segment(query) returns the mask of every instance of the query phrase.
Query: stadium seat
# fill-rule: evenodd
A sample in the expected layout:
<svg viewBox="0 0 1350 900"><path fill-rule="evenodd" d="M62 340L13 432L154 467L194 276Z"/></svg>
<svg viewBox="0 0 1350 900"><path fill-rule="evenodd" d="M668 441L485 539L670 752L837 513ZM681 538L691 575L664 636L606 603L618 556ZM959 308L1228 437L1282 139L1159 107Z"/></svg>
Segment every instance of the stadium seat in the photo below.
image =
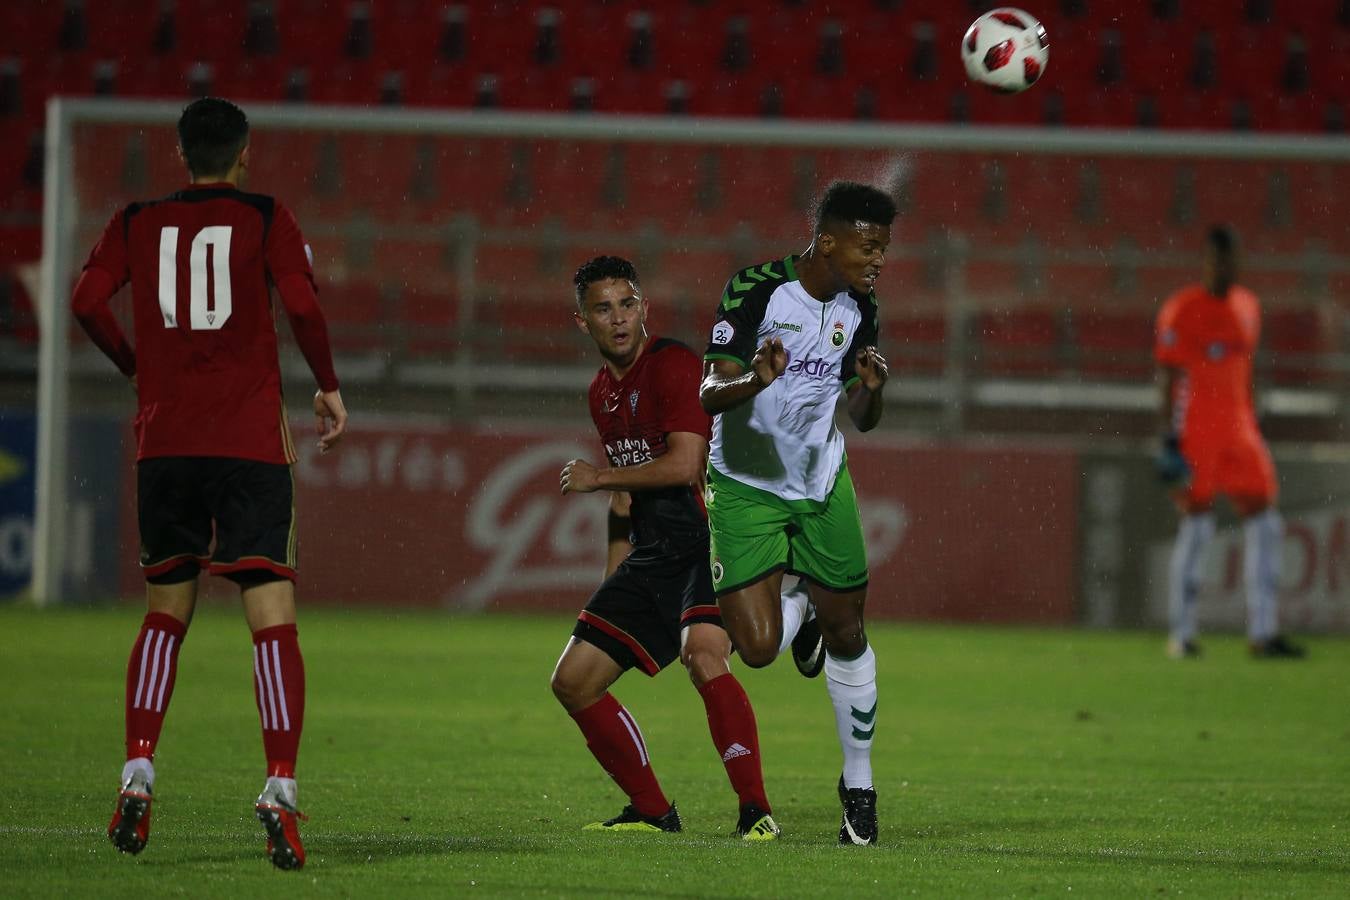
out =
<svg viewBox="0 0 1350 900"><path fill-rule="evenodd" d="M1330 338L1331 330L1321 313L1308 306L1280 308L1273 308L1267 302L1263 319L1261 370L1272 382L1280 385L1299 386L1328 383L1335 379L1336 373L1323 365L1323 355L1334 349L1334 343Z"/></svg>
<svg viewBox="0 0 1350 900"><path fill-rule="evenodd" d="M946 317L940 313L893 313L883 312L882 336L880 345L892 372L919 375L938 375L945 369L947 326Z"/></svg>
<svg viewBox="0 0 1350 900"><path fill-rule="evenodd" d="M404 285L399 292L400 308L396 323L404 332L403 340L398 346L414 356L442 356L452 353L464 343L457 329L460 321L458 296L446 287L444 281L440 286L418 287L414 285Z"/></svg>
<svg viewBox="0 0 1350 900"><path fill-rule="evenodd" d="M389 337L382 332L382 327L391 321L391 310L386 293L378 283L357 281L335 282L323 278L321 287L320 300L329 325L330 338L334 351L340 353L384 348Z"/></svg>
<svg viewBox="0 0 1350 900"><path fill-rule="evenodd" d="M1027 308L989 311L978 314L973 322L974 355L979 371L986 375L1029 376L1045 376L1054 372L1061 366L1062 344L1060 321L1057 312L1048 309Z"/></svg>
<svg viewBox="0 0 1350 900"><path fill-rule="evenodd" d="M1115 312L1089 308L1072 316L1071 327L1073 353L1076 359L1076 369L1084 378L1140 381L1150 379L1155 368L1152 359L1154 329L1153 316L1146 312Z"/></svg>

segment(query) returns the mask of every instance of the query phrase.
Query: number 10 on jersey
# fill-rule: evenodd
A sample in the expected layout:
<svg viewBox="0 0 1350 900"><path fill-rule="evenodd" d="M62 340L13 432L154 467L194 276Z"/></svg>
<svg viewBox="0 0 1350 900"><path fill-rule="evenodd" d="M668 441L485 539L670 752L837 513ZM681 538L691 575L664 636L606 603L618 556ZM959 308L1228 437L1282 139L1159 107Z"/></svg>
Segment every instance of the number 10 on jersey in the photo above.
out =
<svg viewBox="0 0 1350 900"><path fill-rule="evenodd" d="M192 241L189 253L189 298L190 326L192 330L219 330L229 318L232 310L229 258L232 226L209 226L199 231ZM177 287L179 227L162 227L160 237L158 298L166 329L177 326ZM208 247L212 248L211 259L213 298L208 294Z"/></svg>

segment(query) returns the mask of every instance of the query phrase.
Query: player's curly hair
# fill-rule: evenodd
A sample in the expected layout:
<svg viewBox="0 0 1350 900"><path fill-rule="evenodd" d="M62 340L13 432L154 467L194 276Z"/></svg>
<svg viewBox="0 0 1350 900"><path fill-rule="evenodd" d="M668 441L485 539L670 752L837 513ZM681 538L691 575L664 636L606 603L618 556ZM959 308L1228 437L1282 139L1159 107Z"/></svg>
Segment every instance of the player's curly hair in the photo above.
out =
<svg viewBox="0 0 1350 900"><path fill-rule="evenodd" d="M830 184L816 205L815 224L818 232L828 221L851 223L860 221L872 224L890 226L897 213L897 207L891 196L876 187L850 181L837 181Z"/></svg>
<svg viewBox="0 0 1350 900"><path fill-rule="evenodd" d="M583 297L588 287L595 282L608 279L620 279L629 281L636 287L640 288L640 280L635 266L631 261L617 256L602 255L589 260L578 268L573 278L576 300L579 310L583 305Z"/></svg>
<svg viewBox="0 0 1350 900"><path fill-rule="evenodd" d="M189 171L195 176L223 175L229 171L248 140L249 124L243 110L226 99L206 97L194 101L184 108L177 125L180 146Z"/></svg>

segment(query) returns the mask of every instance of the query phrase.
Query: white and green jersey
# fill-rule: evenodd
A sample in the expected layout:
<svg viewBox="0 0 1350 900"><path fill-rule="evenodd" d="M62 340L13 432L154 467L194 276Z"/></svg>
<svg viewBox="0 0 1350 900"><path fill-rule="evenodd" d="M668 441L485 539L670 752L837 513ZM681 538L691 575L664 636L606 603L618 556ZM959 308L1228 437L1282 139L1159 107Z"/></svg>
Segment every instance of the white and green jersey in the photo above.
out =
<svg viewBox="0 0 1350 900"><path fill-rule="evenodd" d="M844 459L844 438L834 423L838 396L856 381L855 362L857 350L876 343L878 335L876 294L864 295L852 290L840 292L822 303L803 289L795 270L795 256L742 270L729 280L712 327L705 360L730 359L749 369L757 348L769 336L780 338L788 354L787 370L752 400L714 417L709 463L720 474L788 501L825 501Z"/></svg>

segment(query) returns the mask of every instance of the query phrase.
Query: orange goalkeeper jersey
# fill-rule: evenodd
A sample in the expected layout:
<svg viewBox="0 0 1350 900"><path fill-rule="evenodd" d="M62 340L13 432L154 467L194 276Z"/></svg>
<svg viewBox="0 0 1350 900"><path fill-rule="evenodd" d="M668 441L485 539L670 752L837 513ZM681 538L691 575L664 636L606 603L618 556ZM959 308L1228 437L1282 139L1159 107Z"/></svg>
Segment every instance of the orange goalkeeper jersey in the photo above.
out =
<svg viewBox="0 0 1350 900"><path fill-rule="evenodd" d="M1260 334L1260 303L1252 292L1235 284L1222 299L1211 294L1201 284L1183 288L1168 299L1157 316L1155 357L1159 363L1182 371L1174 386L1174 426L1185 442L1203 442L1230 439L1235 433L1258 432L1252 392L1252 365Z"/></svg>

